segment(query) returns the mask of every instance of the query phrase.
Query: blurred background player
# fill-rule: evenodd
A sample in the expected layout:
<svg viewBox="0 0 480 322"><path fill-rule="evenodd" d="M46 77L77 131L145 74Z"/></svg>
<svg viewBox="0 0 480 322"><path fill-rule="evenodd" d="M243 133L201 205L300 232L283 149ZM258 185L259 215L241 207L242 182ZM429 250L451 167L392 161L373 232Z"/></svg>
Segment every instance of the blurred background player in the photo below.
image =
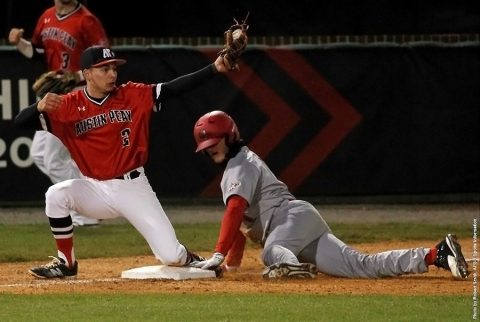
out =
<svg viewBox="0 0 480 322"><path fill-rule="evenodd" d="M460 245L454 235L449 234L434 247L392 250L370 255L358 251L345 244L334 235L318 211L310 203L295 198L284 183L278 180L265 163L245 145L234 121L229 115L221 111L214 111L201 116L195 125L193 133L197 144L196 152L202 152L217 164L225 168L221 183L224 202L226 206L215 251L211 258L193 264L192 266L205 269L213 269L222 265L226 257L225 269L230 270L240 266L247 237L263 246L262 260L266 267L262 274L266 278L300 277L305 278L315 277L317 271L334 276L357 278L375 278L427 272L430 264L450 271L455 278L468 278L468 266L462 254Z"/></svg>
<svg viewBox="0 0 480 322"><path fill-rule="evenodd" d="M76 0L54 0L54 5L47 10L39 17L30 42L23 37L24 30L20 28L11 28L9 35L9 42L14 45L26 58L35 59L43 58L49 71L54 70L73 71L78 75L78 86L84 86L83 76L80 70L80 56L85 49L93 45L109 46L109 42L103 26L97 17L92 14L87 8ZM60 140L47 131L40 130L35 132L30 151L31 157L38 168L49 177L53 184L69 179L81 177L81 173L65 147ZM99 221L93 218L89 218L72 211L72 218L75 226L97 225Z"/></svg>

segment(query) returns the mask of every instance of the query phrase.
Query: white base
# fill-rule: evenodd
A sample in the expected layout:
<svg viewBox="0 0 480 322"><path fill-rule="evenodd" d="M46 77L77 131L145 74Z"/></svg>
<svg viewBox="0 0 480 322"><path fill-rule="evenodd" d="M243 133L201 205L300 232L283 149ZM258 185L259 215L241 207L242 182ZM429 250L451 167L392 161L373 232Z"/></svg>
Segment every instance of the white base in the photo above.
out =
<svg viewBox="0 0 480 322"><path fill-rule="evenodd" d="M159 265L155 266L148 266L140 267L128 270L122 272L121 278L132 279L168 279L179 280L192 279L211 278L215 278L216 276L214 271L197 268L189 267L178 267L163 265Z"/></svg>

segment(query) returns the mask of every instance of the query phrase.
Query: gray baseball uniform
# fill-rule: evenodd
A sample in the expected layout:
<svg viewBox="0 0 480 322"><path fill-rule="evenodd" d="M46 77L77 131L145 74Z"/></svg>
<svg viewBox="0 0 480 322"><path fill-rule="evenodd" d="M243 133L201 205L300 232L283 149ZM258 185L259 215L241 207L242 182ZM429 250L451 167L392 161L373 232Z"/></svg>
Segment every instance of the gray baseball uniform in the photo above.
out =
<svg viewBox="0 0 480 322"><path fill-rule="evenodd" d="M336 276L357 278L358 277L371 278L414 273L422 273L428 271L424 258L429 252L429 248L419 248L388 251L371 255L360 252L348 246L334 235L325 221L317 210L308 202L295 199L283 182L279 181L265 163L253 152L244 146L237 155L229 160L223 175L221 186L224 203L233 195L239 195L248 201L249 206L243 220L241 228L245 235L255 242L260 243L264 247L262 257L265 266L283 262L297 264L301 262L315 264L320 272Z"/></svg>

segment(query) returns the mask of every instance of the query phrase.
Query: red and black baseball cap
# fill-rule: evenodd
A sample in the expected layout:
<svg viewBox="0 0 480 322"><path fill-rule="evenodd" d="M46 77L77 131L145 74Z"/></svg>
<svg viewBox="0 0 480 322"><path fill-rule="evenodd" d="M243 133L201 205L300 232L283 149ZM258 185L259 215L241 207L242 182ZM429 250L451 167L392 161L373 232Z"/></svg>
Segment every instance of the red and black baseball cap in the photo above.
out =
<svg viewBox="0 0 480 322"><path fill-rule="evenodd" d="M93 46L84 50L81 56L80 63L82 70L94 67L99 67L104 65L113 63L117 65L121 65L127 62L125 59L116 58L115 54L111 48L100 46Z"/></svg>

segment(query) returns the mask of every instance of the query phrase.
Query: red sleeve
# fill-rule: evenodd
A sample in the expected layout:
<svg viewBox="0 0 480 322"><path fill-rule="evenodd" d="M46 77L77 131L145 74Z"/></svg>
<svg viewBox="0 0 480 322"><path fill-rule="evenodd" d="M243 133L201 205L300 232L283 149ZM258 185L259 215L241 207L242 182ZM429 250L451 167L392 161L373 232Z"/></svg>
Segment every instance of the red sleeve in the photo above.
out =
<svg viewBox="0 0 480 322"><path fill-rule="evenodd" d="M239 230L238 230L234 241L232 246L228 252L228 254L226 258L226 264L231 267L240 267L243 256L246 240L246 238L244 234Z"/></svg>
<svg viewBox="0 0 480 322"><path fill-rule="evenodd" d="M223 254L223 255L227 255L235 241L238 233L240 233L240 228L245 210L247 207L247 201L243 198L237 195L233 195L228 199L226 208L221 225L220 230L219 237L215 248L215 252L219 252Z"/></svg>

